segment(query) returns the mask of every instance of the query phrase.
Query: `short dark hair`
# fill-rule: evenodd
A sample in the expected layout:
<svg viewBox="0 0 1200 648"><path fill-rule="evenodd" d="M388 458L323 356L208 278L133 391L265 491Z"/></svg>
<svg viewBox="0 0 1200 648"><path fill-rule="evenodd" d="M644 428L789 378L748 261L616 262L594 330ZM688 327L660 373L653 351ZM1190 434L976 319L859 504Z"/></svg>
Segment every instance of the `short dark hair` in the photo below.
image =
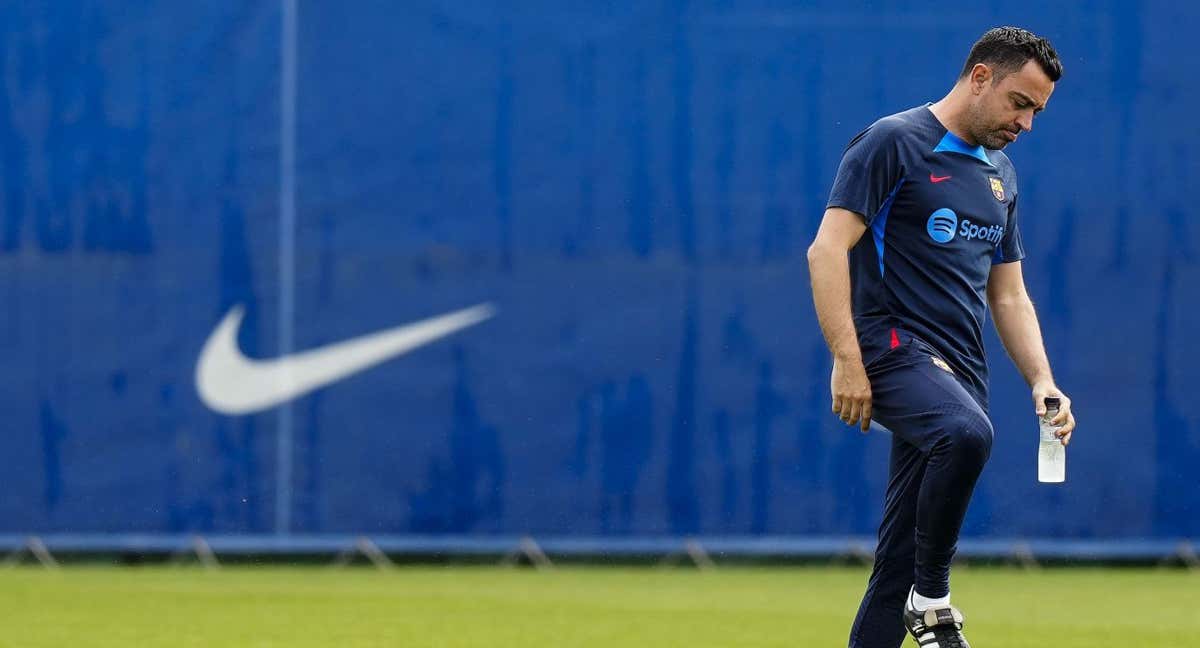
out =
<svg viewBox="0 0 1200 648"><path fill-rule="evenodd" d="M1008 26L992 28L982 35L972 47L959 78L967 77L976 64L983 63L993 68L996 81L1020 69L1031 59L1036 61L1052 82L1057 82L1062 76L1063 68L1056 52L1049 41L1024 29Z"/></svg>

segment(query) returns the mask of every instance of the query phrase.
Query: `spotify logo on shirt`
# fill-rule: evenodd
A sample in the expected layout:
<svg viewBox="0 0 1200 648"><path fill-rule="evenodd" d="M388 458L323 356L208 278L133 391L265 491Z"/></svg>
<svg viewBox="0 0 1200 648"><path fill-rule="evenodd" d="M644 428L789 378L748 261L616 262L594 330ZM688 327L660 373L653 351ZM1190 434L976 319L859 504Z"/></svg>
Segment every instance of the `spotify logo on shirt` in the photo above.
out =
<svg viewBox="0 0 1200 648"><path fill-rule="evenodd" d="M958 218L956 214L953 210L946 208L941 208L932 213L927 222L927 232L934 241L944 244L952 240L955 235L958 223Z"/></svg>

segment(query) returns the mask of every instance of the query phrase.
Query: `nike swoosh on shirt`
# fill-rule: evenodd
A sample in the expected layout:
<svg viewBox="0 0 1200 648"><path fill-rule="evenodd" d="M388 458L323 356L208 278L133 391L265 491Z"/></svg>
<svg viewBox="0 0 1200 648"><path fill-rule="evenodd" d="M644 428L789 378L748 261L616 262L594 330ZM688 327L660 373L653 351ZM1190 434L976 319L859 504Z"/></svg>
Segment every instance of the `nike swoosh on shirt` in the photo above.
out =
<svg viewBox="0 0 1200 648"><path fill-rule="evenodd" d="M930 181L933 183L938 183L949 179L953 176L948 175L946 176L934 176L931 172L930 177Z"/></svg>
<svg viewBox="0 0 1200 648"><path fill-rule="evenodd" d="M240 304L231 309L206 341L198 359L195 375L196 389L202 401L213 410L226 414L248 414L268 409L333 383L492 317L496 311L489 303L468 308L313 349L267 360L250 359L238 348L237 335L245 310Z"/></svg>

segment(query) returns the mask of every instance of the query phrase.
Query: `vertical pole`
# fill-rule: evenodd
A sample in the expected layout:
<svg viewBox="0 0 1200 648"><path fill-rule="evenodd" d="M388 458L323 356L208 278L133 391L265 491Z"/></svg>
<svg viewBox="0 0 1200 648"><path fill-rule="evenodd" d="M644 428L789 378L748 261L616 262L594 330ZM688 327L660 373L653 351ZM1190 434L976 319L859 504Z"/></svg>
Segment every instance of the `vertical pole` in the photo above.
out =
<svg viewBox="0 0 1200 648"><path fill-rule="evenodd" d="M282 0L281 23L280 144L279 285L278 333L280 356L292 353L294 340L295 276L295 232L296 228L295 203L296 86L297 0ZM293 409L289 401L278 408L277 449L277 472L275 518L275 530L277 534L290 534L292 493L293 425Z"/></svg>

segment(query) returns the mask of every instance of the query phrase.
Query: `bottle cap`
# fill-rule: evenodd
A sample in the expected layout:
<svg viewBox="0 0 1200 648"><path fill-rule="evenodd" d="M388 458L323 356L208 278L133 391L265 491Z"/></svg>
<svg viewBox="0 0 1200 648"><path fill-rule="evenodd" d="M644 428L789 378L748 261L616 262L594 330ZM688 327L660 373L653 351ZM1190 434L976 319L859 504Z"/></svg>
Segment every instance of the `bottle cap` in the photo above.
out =
<svg viewBox="0 0 1200 648"><path fill-rule="evenodd" d="M1061 403L1061 399L1057 397L1047 397L1043 399L1047 409L1059 409Z"/></svg>

